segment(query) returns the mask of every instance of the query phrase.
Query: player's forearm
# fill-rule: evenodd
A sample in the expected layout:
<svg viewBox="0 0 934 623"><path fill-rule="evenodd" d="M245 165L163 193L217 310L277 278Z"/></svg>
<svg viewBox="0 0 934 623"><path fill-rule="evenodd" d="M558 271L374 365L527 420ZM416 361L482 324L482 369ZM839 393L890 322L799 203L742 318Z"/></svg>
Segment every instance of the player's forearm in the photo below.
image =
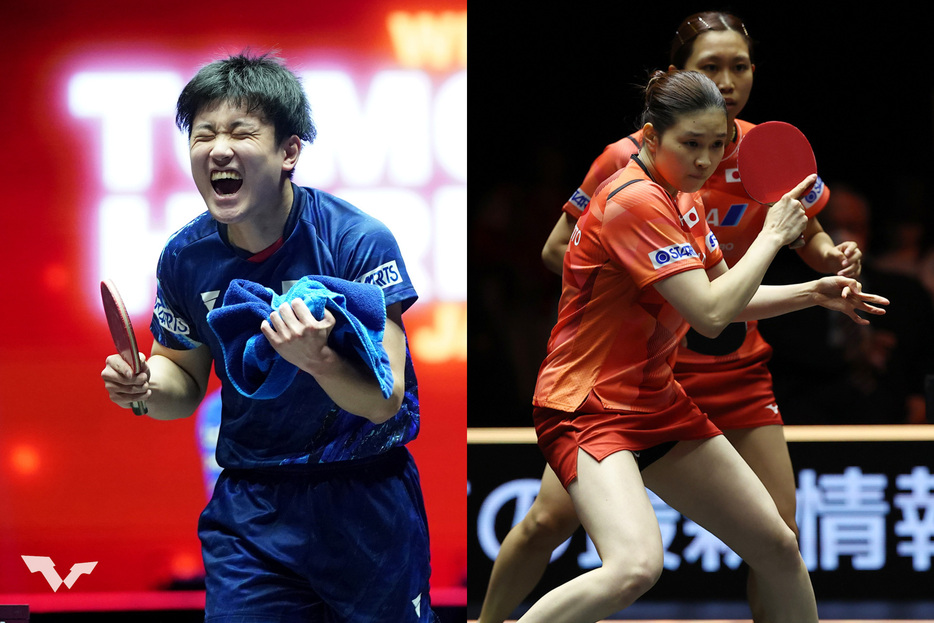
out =
<svg viewBox="0 0 934 623"><path fill-rule="evenodd" d="M754 241L742 258L731 268L710 283L709 295L705 299L707 311L702 316L703 321L691 323L695 330L708 337L715 337L731 322L744 319L741 315L755 295L770 263L781 246L781 238L763 232Z"/></svg>
<svg viewBox="0 0 934 623"><path fill-rule="evenodd" d="M170 420L184 418L192 415L205 395L206 388L202 387L193 377L182 368L171 360L163 356L154 355L147 361L151 371L149 386L151 394L146 400L149 417L160 420Z"/></svg>
<svg viewBox="0 0 934 623"><path fill-rule="evenodd" d="M341 409L369 420L377 424L386 421L395 415L401 407L404 394L404 380L402 371L393 374L393 391L389 398L384 398L379 384L375 378L362 372L343 359L338 359L334 365L330 365L327 369L314 374L316 381L328 395Z"/></svg>
<svg viewBox="0 0 934 623"><path fill-rule="evenodd" d="M769 318L811 307L816 303L813 296L815 282L801 283L775 286L765 285L760 286L747 306L737 317L736 321L758 320Z"/></svg>
<svg viewBox="0 0 934 623"><path fill-rule="evenodd" d="M835 247L833 240L823 229L816 218L809 221L805 234L806 244L798 250L799 257L811 268L820 274L835 274L838 269L837 265L828 263L828 252L832 251Z"/></svg>
<svg viewBox="0 0 934 623"><path fill-rule="evenodd" d="M564 256L567 250L569 240L573 231L576 221L570 217L567 213L562 213L548 237L542 251L542 260L548 270L562 276Z"/></svg>
<svg viewBox="0 0 934 623"><path fill-rule="evenodd" d="M553 245L550 239L549 240L544 247L542 253L542 260L546 268L550 271L558 275L562 274L563 261L564 255L564 249L560 250Z"/></svg>

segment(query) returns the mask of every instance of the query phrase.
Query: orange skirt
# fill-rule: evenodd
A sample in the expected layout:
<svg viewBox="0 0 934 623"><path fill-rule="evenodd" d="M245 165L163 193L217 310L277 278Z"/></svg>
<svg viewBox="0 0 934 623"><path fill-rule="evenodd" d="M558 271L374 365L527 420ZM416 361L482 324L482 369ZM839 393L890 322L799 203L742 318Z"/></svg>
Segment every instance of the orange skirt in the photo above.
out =
<svg viewBox="0 0 934 623"><path fill-rule="evenodd" d="M767 367L767 359L751 363L747 362L740 367L677 364L675 368L675 378L694 402L721 431L784 424L773 391L772 377Z"/></svg>
<svg viewBox="0 0 934 623"><path fill-rule="evenodd" d="M534 407L533 416L539 445L548 462L566 488L577 476L577 461L578 449L582 449L599 462L610 455L623 450L642 452L674 441L706 439L722 433L687 396L682 390L673 404L659 412L646 413L606 410L593 392L577 412L571 413L543 407Z"/></svg>

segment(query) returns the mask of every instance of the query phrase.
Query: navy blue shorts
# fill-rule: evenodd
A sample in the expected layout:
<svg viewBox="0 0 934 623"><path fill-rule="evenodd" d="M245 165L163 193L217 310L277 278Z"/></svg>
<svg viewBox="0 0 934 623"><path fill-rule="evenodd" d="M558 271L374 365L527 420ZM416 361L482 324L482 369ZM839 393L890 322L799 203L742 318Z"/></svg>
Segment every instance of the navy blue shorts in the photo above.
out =
<svg viewBox="0 0 934 623"><path fill-rule="evenodd" d="M220 475L213 495L199 521L207 588L206 623L341 623L345 622L430 623L437 621L430 608L429 585L430 568L428 531L417 468L408 450L399 447L381 456L304 472L276 473L226 470Z"/></svg>

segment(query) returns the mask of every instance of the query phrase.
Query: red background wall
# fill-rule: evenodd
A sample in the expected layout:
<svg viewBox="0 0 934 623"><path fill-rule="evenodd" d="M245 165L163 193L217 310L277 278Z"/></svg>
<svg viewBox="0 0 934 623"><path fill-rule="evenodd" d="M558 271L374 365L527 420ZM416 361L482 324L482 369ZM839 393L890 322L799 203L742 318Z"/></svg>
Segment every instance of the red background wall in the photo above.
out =
<svg viewBox="0 0 934 623"><path fill-rule="evenodd" d="M40 574L30 574L20 556L50 556L62 578L74 562L99 561L93 573L79 579L70 592L147 591L197 576L202 571L195 522L206 501L194 419L163 423L137 417L110 404L98 375L111 348L95 286L102 276L97 208L102 198L100 129L93 119L78 119L68 106L68 80L78 71L164 69L188 79L203 62L248 47L260 52L275 47L286 60L299 59L306 70L321 62L332 68L351 67L362 102L371 76L392 69L423 70L434 89L466 69L466 2L462 0L291 3L286 6L236 0L218 4L191 2L132 3L52 1L0 9L0 45L5 53L0 114L0 177L3 187L0 227L4 239L0 257L0 594L52 592ZM421 385L422 435L410 446L420 466L432 535L434 588L462 587L466 577L466 447L466 285L463 297L433 287L405 317ZM423 18L439 50L405 67L386 24L393 11ZM148 197L158 196L160 183L187 184L185 170L164 164L172 160L167 117L154 132L155 181ZM441 273L435 254L462 252L457 244L427 251L428 278L439 284L467 277ZM438 165L429 182L411 191L427 196L440 187L466 189L466 180L453 179ZM132 317L144 351L149 352L148 312ZM127 158L135 158L141 136L125 135ZM153 264L140 279L152 280ZM340 179L332 192L351 185Z"/></svg>

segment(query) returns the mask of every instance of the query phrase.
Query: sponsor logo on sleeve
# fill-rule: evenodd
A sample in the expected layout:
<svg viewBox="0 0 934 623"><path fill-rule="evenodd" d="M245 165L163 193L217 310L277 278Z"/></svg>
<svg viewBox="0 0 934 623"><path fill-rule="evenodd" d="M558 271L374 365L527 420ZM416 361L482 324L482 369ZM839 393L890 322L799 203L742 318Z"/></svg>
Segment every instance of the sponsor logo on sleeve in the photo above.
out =
<svg viewBox="0 0 934 623"><path fill-rule="evenodd" d="M684 244L680 245L673 245L661 248L651 251L648 255L653 265L656 270L667 266L675 262L687 260L687 259L698 258L698 254L690 244Z"/></svg>
<svg viewBox="0 0 934 623"><path fill-rule="evenodd" d="M582 213L591 200L591 197L578 188L574 193L569 200L569 204L570 203L577 207Z"/></svg>
<svg viewBox="0 0 934 623"><path fill-rule="evenodd" d="M821 178L819 176L805 197L804 196L801 200L802 205L807 209L816 204L824 192L825 186Z"/></svg>
<svg viewBox="0 0 934 623"><path fill-rule="evenodd" d="M159 295L155 303L154 313L157 318L160 325L167 331L174 334L184 336L189 335L189 326L185 320L180 317L167 306Z"/></svg>
<svg viewBox="0 0 934 623"><path fill-rule="evenodd" d="M706 244L708 251L712 251L711 252L719 246L719 242L713 232L710 232L706 238Z"/></svg>
<svg viewBox="0 0 934 623"><path fill-rule="evenodd" d="M376 285L384 289L393 285L402 283L402 277L395 260L388 262L365 274L356 281Z"/></svg>

